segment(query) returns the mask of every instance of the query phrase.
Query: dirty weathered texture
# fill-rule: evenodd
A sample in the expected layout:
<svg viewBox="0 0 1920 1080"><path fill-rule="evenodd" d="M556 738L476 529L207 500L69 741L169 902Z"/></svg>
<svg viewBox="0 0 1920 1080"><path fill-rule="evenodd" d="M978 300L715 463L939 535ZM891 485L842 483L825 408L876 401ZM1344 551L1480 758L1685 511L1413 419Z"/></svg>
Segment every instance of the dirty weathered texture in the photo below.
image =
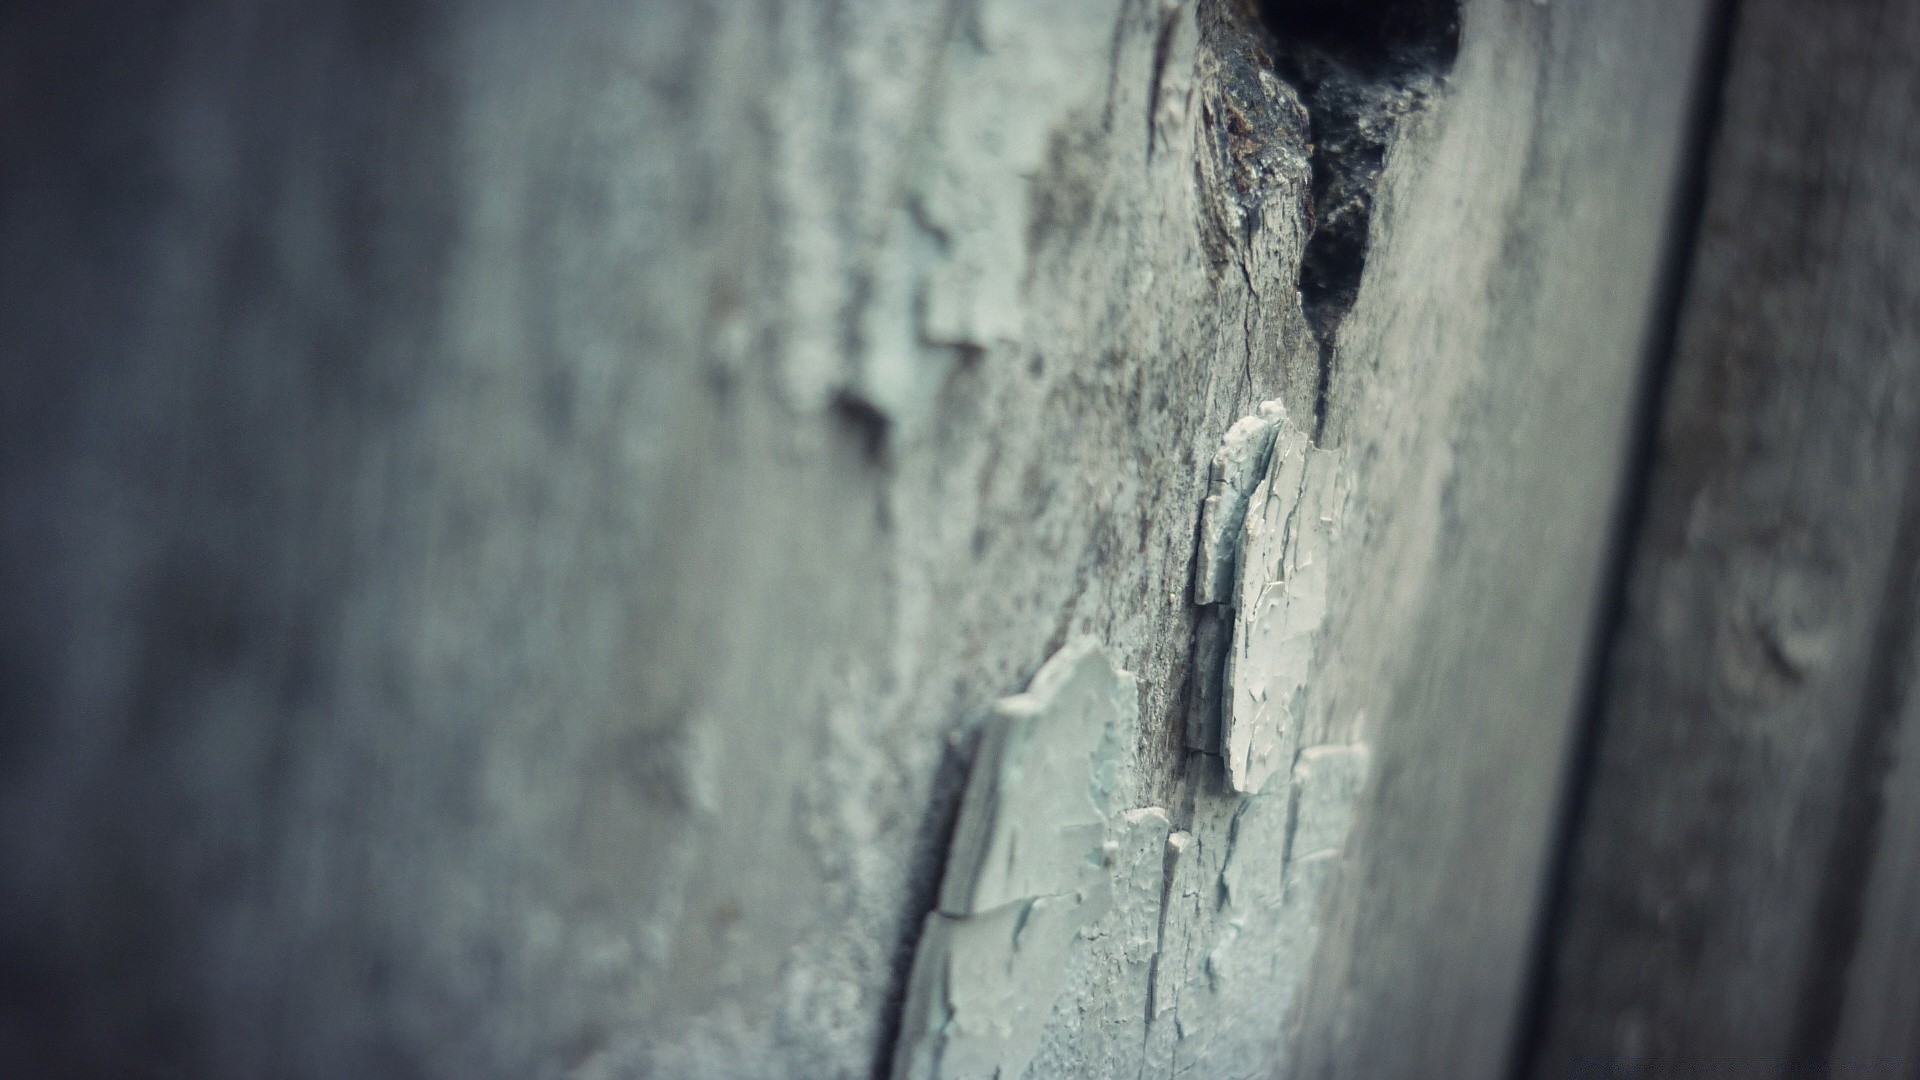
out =
<svg viewBox="0 0 1920 1080"><path fill-rule="evenodd" d="M1301 744L1368 742L1373 773L1329 897L1312 972L1303 987L1293 1074L1316 1077L1493 1076L1505 1070L1527 977L1530 932L1554 840L1553 822L1610 540L1624 454L1701 42L1703 4L1646 1L1608 4L1468 3L1458 55L1442 101L1403 130L1373 201L1371 245L1358 297L1340 329L1323 442L1343 452L1352 469L1342 543L1331 567L1327 621Z"/></svg>
<svg viewBox="0 0 1920 1080"><path fill-rule="evenodd" d="M1242 528L1230 637L1221 679L1219 746L1206 748L1222 756L1230 785L1238 792L1259 793L1273 773L1291 768L1303 718L1302 702L1316 673L1315 650L1326 617L1328 584L1344 517L1344 464L1339 453L1312 448L1305 435L1281 420L1265 475L1252 494Z"/></svg>
<svg viewBox="0 0 1920 1080"><path fill-rule="evenodd" d="M1815 1033L1826 1048L1823 1060L1847 1063L1920 1062L1920 693L1920 675L1910 646L1904 669L1890 685L1900 703L1894 726L1866 748L1873 754L1852 798L1865 802L1873 817L1844 882L1851 890L1843 898L1841 933L1827 935L1828 948L1834 951L1822 973L1822 1026ZM1911 559L1906 580L1896 581L1889 602L1920 603L1911 574L1918 559Z"/></svg>
<svg viewBox="0 0 1920 1080"><path fill-rule="evenodd" d="M1147 818L1120 811L1138 722L1136 685L1094 641L1082 638L1069 643L1038 672L1028 692L999 701L983 727L943 875L940 897L917 942L892 1073L903 1080L982 1080L1024 1075L1066 981L1074 940L1113 906L1115 896L1150 898L1150 905L1130 914L1134 938L1159 921L1160 861L1139 855L1141 844L1165 838L1166 813L1158 807L1134 808ZM1134 995L1115 985L1094 984L1105 997L1142 998L1147 984L1142 970ZM1124 848L1129 869L1146 880L1123 878L1114 865Z"/></svg>
<svg viewBox="0 0 1920 1080"><path fill-rule="evenodd" d="M1206 1062L1214 1074L1489 1075L1505 1042L1612 495L1698 19L1692 2L1466 4L1375 3L1384 36L1218 0L791 0L112 5L86 0L1 13L0 426L0 953L7 967L0 1050L34 1076L869 1077L892 1060L914 943L930 910L981 717L1072 638L1094 637L1139 686L1115 864L1166 874L1157 918L1144 887L1083 927L1029 1075L1049 1078ZM1294 745L1257 796L1233 792L1217 755L1187 747L1195 539L1212 456L1230 425L1272 399L1343 463L1344 516Z"/></svg>
<svg viewBox="0 0 1920 1080"><path fill-rule="evenodd" d="M1920 1004L1914 794L1914 567L1920 546L1920 282L1920 156L1911 137L1920 97L1920 8L1893 0L1860 0L1811 8L1784 0L1744 2L1730 46L1725 112L1708 171L1710 186L1657 445L1644 527L1634 547L1627 608L1606 682L1588 805L1576 844L1537 1076L1560 1076L1575 1061L1646 1075L1738 1070L1743 1075L1913 1075Z"/></svg>

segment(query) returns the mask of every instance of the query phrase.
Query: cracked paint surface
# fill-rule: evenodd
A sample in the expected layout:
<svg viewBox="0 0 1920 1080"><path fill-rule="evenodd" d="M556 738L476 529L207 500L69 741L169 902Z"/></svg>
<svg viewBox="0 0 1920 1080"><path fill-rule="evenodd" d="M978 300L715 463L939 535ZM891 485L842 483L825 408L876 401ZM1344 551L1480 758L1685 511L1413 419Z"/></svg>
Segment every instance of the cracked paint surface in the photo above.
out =
<svg viewBox="0 0 1920 1080"><path fill-rule="evenodd" d="M1242 531L1231 638L1223 677L1221 749L1234 790L1259 793L1276 771L1289 768L1298 742L1305 695L1314 666L1318 635L1326 616L1329 561L1344 496L1338 453L1313 447L1306 434L1282 421L1269 458L1266 476L1251 496Z"/></svg>
<svg viewBox="0 0 1920 1080"><path fill-rule="evenodd" d="M1036 674L1028 692L1000 700L986 722L966 790L941 889L940 911L964 917L1030 897L1085 891L1098 876L1106 816L1102 804L1111 802L1111 770L1095 767L1110 730L1137 722L1137 691L1133 678L1115 667L1106 652L1088 638L1069 643Z"/></svg>
<svg viewBox="0 0 1920 1080"><path fill-rule="evenodd" d="M1280 400L1262 402L1255 414L1242 418L1229 428L1211 462L1208 493L1203 505L1193 593L1194 602L1203 606L1233 602L1241 538L1250 501L1267 470L1277 433L1286 425L1286 410Z"/></svg>
<svg viewBox="0 0 1920 1080"><path fill-rule="evenodd" d="M1191 598L1199 608L1195 622L1194 664L1197 675L1188 707L1187 744L1212 755L1220 753L1226 653L1232 637L1240 552L1248 507L1266 472L1278 432L1287 424L1284 403L1273 400L1261 403L1254 414L1240 419L1228 429L1210 464L1208 492L1202 505Z"/></svg>
<svg viewBox="0 0 1920 1080"><path fill-rule="evenodd" d="M1188 719L1188 746L1223 758L1234 791L1257 794L1276 771L1290 767L1298 743L1306 690L1313 673L1318 634L1325 620L1329 562L1345 495L1340 454L1316 447L1307 433L1291 422L1281 401L1269 401L1228 429L1211 464L1208 493L1201 511L1192 593L1199 610L1195 631L1195 678Z"/></svg>
<svg viewBox="0 0 1920 1080"><path fill-rule="evenodd" d="M1131 880L1166 829L1166 813L1156 808L1114 814L1116 766L1138 723L1136 683L1097 642L1073 640L1043 666L1026 693L1001 700L988 719L968 782L936 912L929 914L915 955L894 1069L894 1076L918 1080L1019 1077L1033 1058L1083 932L1115 938L1122 961L1143 965L1138 900L1143 893L1158 896L1158 874L1145 886ZM1118 910L1122 924L1107 921Z"/></svg>
<svg viewBox="0 0 1920 1080"><path fill-rule="evenodd" d="M1116 0L1027 2L984 0L962 7L952 40L930 66L931 126L903 166L904 202L887 223L876 270L866 283L871 297L859 316L861 344L847 389L909 432L925 421L954 364L966 351L1008 346L1022 341L1026 318L1022 271L1028 257L1026 231L1032 216L1030 178L1043 167L1049 139L1064 113L1095 99L1121 5Z"/></svg>
<svg viewBox="0 0 1920 1080"><path fill-rule="evenodd" d="M1168 888L1160 952L1153 977L1153 1004L1141 1075L1149 1077L1265 1077L1283 1063L1287 1015L1305 983L1317 937L1322 889L1342 851L1355 803L1367 776L1368 750L1358 744L1309 747L1299 753L1285 781L1258 795L1238 796L1223 792L1203 795L1196 805L1194 832L1175 834L1168 845Z"/></svg>
<svg viewBox="0 0 1920 1080"><path fill-rule="evenodd" d="M1196 792L1184 830L1159 806L1123 810L1137 710L1135 682L1091 639L1077 639L1049 660L1026 693L1001 700L989 718L968 780L937 910L929 914L917 947L892 1075L903 1080L1010 1080L1024 1076L1265 1076L1282 1059L1286 1012L1304 982L1315 943L1322 887L1340 854L1369 762L1364 745L1316 746L1299 751L1282 777L1258 794L1235 793L1213 769L1213 790Z"/></svg>

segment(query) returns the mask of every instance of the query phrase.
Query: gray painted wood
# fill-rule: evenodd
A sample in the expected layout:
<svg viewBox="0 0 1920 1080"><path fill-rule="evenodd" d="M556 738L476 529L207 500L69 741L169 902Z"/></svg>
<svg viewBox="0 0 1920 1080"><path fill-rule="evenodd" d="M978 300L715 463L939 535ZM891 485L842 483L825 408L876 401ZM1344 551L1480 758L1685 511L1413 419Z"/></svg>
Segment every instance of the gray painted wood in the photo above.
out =
<svg viewBox="0 0 1920 1080"><path fill-rule="evenodd" d="M1372 764L1352 837L1309 853L1320 910L1283 912L1290 949L1266 966L1302 1003L1227 991L1179 1021L1238 1071L1386 1077L1494 1075L1510 1039L1623 458L1701 20L1692 0L1471 0L1452 72L1424 106L1404 95L1373 211L1371 248L1351 312L1307 311L1297 287L1311 232L1312 132L1298 90L1262 76L1247 15L1217 1L448 3L13 5L0 12L7 152L0 156L0 671L6 756L0 772L0 1051L39 1076L864 1077L889 1059L913 938L929 908L979 718L1073 636L1094 636L1139 680L1141 721L1113 785L1122 808L1162 807L1185 836L1190 940L1220 933L1227 869L1250 897L1283 893L1284 836L1231 837L1234 822L1276 821L1225 789L1217 759L1186 747L1193 543L1211 455L1233 421L1276 398L1351 469L1300 743ZM1088 950L1033 1058L1047 1078L1141 1064L1075 1024L1137 999L1140 956ZM1344 829L1356 768L1304 816Z"/></svg>
<svg viewBox="0 0 1920 1080"><path fill-rule="evenodd" d="M1871 769L1855 781L1881 808L1870 829L1871 867L1863 895L1848 913L1856 920L1843 989L1828 991L1839 1010L1830 1059L1856 1067L1873 1066L1890 1075L1920 1076L1920 695L1915 694L1917 670L1910 654L1900 689L1904 698L1896 731L1888 735L1883 757L1870 760ZM1910 585L1902 599L1909 605L1915 601Z"/></svg>
<svg viewBox="0 0 1920 1080"><path fill-rule="evenodd" d="M1394 173L1387 230L1344 347L1344 408L1329 427L1366 466L1354 485L1367 502L1367 539L1326 649L1337 717L1375 739L1377 780L1362 811L1345 891L1335 897L1302 1014L1297 1075L1317 1077L1492 1077L1504 1072L1527 980L1531 927L1556 839L1552 823L1604 580L1603 569L1678 170L1705 5L1661 3L1471 5L1454 95L1435 119L1437 134Z"/></svg>
<svg viewBox="0 0 1920 1080"><path fill-rule="evenodd" d="M1766 1077L1825 1064L1914 1076L1914 942L1912 721L1904 719L1914 644L1915 458L1920 432L1920 154L1913 119L1920 107L1920 8L1894 0L1818 4L1752 0L1740 7L1702 231L1673 362L1643 530L1634 545L1624 623L1613 646L1588 795L1558 929L1538 1076L1559 1076L1582 1062L1655 1075L1724 1068Z"/></svg>

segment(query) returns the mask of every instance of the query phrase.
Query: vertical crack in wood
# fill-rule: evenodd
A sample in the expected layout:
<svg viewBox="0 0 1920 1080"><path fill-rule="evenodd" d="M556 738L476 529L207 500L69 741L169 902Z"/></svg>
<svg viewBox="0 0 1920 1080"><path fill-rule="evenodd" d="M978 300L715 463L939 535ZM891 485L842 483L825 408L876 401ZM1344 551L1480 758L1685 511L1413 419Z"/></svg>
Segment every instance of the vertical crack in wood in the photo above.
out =
<svg viewBox="0 0 1920 1080"><path fill-rule="evenodd" d="M1374 197L1391 142L1403 118L1425 107L1452 68L1460 42L1459 0L1368 0L1359 3L1324 0L1262 0L1259 16L1274 38L1277 74L1297 91L1308 112L1312 178L1307 207L1307 238L1297 280L1304 313L1317 341L1318 375L1311 432L1315 445L1322 445L1337 356L1337 331L1356 301L1370 244Z"/></svg>

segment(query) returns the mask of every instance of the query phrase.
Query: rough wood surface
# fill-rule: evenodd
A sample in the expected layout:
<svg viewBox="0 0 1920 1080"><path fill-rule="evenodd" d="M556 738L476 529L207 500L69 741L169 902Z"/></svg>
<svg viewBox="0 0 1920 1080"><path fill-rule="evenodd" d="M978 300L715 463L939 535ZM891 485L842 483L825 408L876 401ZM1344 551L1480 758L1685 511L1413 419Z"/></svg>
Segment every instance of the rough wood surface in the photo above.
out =
<svg viewBox="0 0 1920 1080"><path fill-rule="evenodd" d="M1905 1067L1909 1076L1920 1074L1920 697L1913 692L1920 684L1910 652L1898 690L1903 699L1896 732L1888 733L1886 745L1874 746L1858 794L1879 802L1879 817L1868 826L1868 839L1861 849L1870 861L1863 892L1849 907L1853 935L1832 970L1835 976L1844 967L1844 987L1827 984L1828 1003L1839 1010L1825 1059L1836 1063L1882 1066L1891 1074ZM1916 600L1909 582L1901 601L1911 606Z"/></svg>
<svg viewBox="0 0 1920 1080"><path fill-rule="evenodd" d="M1095 637L1139 680L1140 726L1113 789L1145 845L1169 831L1162 940L1192 944L1191 966L1150 964L1130 933L1083 946L1033 1056L1036 1078L1196 1067L1213 1075L1492 1076L1508 1040L1615 492L1700 20L1691 0L1468 2L1454 53L1445 4L1409 4L1411 39L1266 38L1249 7L1224 0L647 2L123 5L83 1L0 10L0 193L0 714L0 950L8 969L0 1051L40 1076L850 1077L883 1070L980 718L1072 637ZM1272 398L1352 469L1294 761L1255 802L1228 789L1217 757L1187 748L1194 544L1211 458L1231 424ZM1140 1045L1134 1024L1148 969L1156 995ZM1287 828L1314 840L1290 869Z"/></svg>
<svg viewBox="0 0 1920 1080"><path fill-rule="evenodd" d="M1295 1075L1356 1078L1500 1075L1506 1066L1528 965L1529 933L1554 840L1552 823L1593 626L1635 394L1703 24L1703 4L1651 3L1470 5L1453 92L1430 137L1389 171L1389 210L1346 336L1330 431L1360 465L1354 497L1364 504L1361 549L1336 576L1324 682L1334 700L1327 715L1370 733L1378 778L1357 820L1352 871L1332 901L1304 1010Z"/></svg>
<svg viewBox="0 0 1920 1080"><path fill-rule="evenodd" d="M1913 118L1920 106L1920 8L1895 0L1859 0L1813 7L1784 0L1750 0L1740 6L1708 200L1662 420L1644 527L1634 549L1625 622L1614 645L1587 806L1577 840L1537 1075L1560 1076L1580 1062L1649 1076L1737 1069L1744 1076L1777 1076L1833 1067L1838 1075L1913 1075L1915 920L1912 720L1904 719L1914 647L1912 565L1920 550L1915 455L1920 446L1920 184Z"/></svg>

